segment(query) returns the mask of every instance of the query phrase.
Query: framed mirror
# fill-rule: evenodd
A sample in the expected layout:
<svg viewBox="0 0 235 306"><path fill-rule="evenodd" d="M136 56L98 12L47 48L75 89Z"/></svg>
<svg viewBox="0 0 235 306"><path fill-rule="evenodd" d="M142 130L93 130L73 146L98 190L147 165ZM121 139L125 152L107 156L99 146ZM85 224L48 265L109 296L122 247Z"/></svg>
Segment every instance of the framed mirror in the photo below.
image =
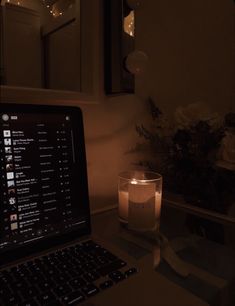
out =
<svg viewBox="0 0 235 306"><path fill-rule="evenodd" d="M1 34L1 46L0 79L1 88L11 94L13 91L26 92L25 89L29 90L33 93L38 91L42 95L49 97L58 92L63 96L63 93L70 93L72 98L78 93L84 93L92 95L94 90L93 78L94 74L93 67L93 39L96 8L91 0L1 0L0 10Z"/></svg>

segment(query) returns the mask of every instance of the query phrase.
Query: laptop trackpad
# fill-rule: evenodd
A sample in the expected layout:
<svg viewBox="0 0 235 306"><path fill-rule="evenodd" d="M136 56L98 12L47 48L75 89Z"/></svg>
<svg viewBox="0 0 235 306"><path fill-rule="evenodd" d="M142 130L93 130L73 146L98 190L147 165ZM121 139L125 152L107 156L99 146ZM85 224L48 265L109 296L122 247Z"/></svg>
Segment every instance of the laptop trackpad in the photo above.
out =
<svg viewBox="0 0 235 306"><path fill-rule="evenodd" d="M184 289L167 280L167 279L155 271L151 270L152 271L141 272L118 284L107 290L102 292L82 305L87 306L154 306L159 305L170 306L174 305L185 306L208 306L208 304L204 302Z"/></svg>

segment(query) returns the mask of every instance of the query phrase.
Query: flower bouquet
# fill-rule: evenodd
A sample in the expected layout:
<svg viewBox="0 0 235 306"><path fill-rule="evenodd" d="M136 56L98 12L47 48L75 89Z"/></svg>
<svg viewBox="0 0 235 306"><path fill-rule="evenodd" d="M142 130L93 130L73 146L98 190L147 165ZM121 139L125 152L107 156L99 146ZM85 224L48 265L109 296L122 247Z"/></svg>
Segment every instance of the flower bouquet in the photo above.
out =
<svg viewBox="0 0 235 306"><path fill-rule="evenodd" d="M147 159L142 160L138 163L140 165L163 174L164 180L164 189L168 191L182 195L186 203L221 213L227 213L228 207L235 198L235 193L234 189L235 181L235 175L234 171L225 171L218 166L218 160L229 156L230 165L233 160L233 152L231 148L234 139L230 133L228 138L228 118L230 118L231 124L235 126L235 121L231 113L222 118L217 113L212 113L208 107L201 102L194 103L184 107L178 107L175 111L173 118L171 120L164 115L150 97L147 102L152 121L152 125L147 128L143 125L137 125L136 130L139 136L145 141L137 144L136 150L148 150L152 155Z"/></svg>

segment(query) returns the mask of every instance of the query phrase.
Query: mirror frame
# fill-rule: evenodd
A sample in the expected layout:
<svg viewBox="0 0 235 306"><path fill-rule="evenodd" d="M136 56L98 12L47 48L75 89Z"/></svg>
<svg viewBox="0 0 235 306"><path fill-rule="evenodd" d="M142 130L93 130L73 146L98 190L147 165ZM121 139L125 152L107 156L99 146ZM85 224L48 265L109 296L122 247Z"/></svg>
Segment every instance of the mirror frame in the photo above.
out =
<svg viewBox="0 0 235 306"><path fill-rule="evenodd" d="M130 36L124 32L124 19L129 12L133 11L128 5L127 0L104 0L104 87L106 95L115 94L119 94L126 93L133 94L135 91L135 79L134 75L127 70L125 63L127 57L129 53L133 52L135 47L135 37Z"/></svg>

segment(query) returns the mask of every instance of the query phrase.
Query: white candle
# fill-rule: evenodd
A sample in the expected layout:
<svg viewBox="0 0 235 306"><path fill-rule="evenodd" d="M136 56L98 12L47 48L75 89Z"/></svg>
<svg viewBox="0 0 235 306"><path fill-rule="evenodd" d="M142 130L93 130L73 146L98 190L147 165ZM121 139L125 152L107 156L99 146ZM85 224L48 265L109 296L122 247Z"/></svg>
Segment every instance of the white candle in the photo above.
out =
<svg viewBox="0 0 235 306"><path fill-rule="evenodd" d="M122 221L126 222L128 221L128 217L129 201L129 193L126 191L119 191L119 216L121 220Z"/></svg>
<svg viewBox="0 0 235 306"><path fill-rule="evenodd" d="M129 199L128 222L128 226L133 229L138 230L143 230L141 231L149 230L154 228L156 223L155 208L155 183L139 183L135 184L129 184Z"/></svg>
<svg viewBox="0 0 235 306"><path fill-rule="evenodd" d="M128 222L128 218L129 202L129 193L126 191L119 191L118 196L119 194L119 207L118 205L119 211L119 216L122 220ZM155 192L155 216L157 221L157 223L160 218L161 213L161 209L162 193L158 192Z"/></svg>
<svg viewBox="0 0 235 306"><path fill-rule="evenodd" d="M162 179L160 175L149 172L144 173L138 172L130 173L126 172L121 174L119 178L118 196L119 198L119 217L121 222L127 223L129 227L138 230L150 230L159 229L160 221L161 208L162 188Z"/></svg>
<svg viewBox="0 0 235 306"><path fill-rule="evenodd" d="M119 216L121 220L121 221L128 222L128 218L129 204L129 184L137 184L137 181L134 179L133 178L130 182L125 184L125 189L120 191L119 190L118 196L119 194Z"/></svg>

